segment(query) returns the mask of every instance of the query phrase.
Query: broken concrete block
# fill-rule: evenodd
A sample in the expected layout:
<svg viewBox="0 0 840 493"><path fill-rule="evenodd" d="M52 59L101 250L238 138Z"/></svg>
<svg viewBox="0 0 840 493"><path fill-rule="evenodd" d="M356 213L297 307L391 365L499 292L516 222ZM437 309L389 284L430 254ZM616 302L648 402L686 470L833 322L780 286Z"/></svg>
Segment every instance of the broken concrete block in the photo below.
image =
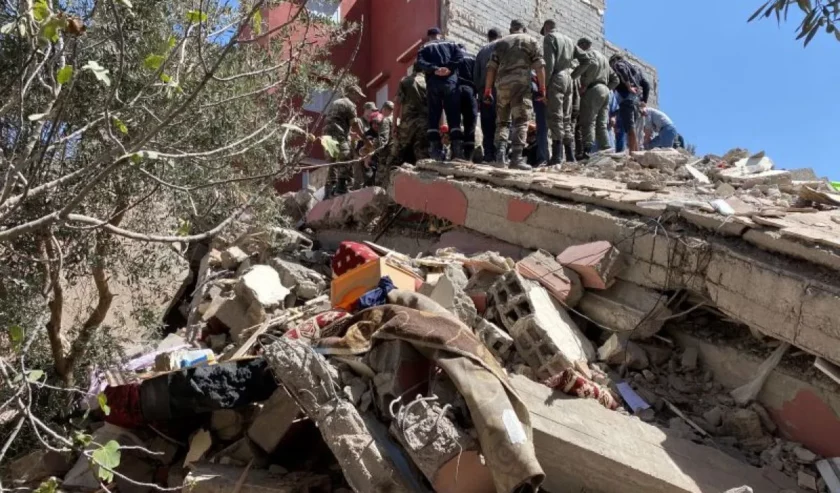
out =
<svg viewBox="0 0 840 493"><path fill-rule="evenodd" d="M811 491L818 491L816 477L802 470L799 470L797 478L797 483L799 487L804 488Z"/></svg>
<svg viewBox="0 0 840 493"><path fill-rule="evenodd" d="M579 274L584 287L591 289L607 289L614 281L615 277L622 268L619 251L607 241L599 241L591 243L569 247L557 256L556 260L562 265L571 269Z"/></svg>
<svg viewBox="0 0 840 493"><path fill-rule="evenodd" d="M240 248L236 246L233 246L221 252L220 259L222 267L228 270L236 269L242 262L249 258L248 254L246 253Z"/></svg>
<svg viewBox="0 0 840 493"><path fill-rule="evenodd" d="M677 166L687 162L687 158L678 151L674 149L663 148L644 151L631 152L631 155L634 160L645 167L666 170L675 170Z"/></svg>
<svg viewBox="0 0 840 493"><path fill-rule="evenodd" d="M279 475L267 470L250 469L243 479L245 468L228 465L200 463L194 465L191 471L184 481L183 491L193 493L228 493L234 491L241 493L297 493L313 491L330 491L331 483L328 476L308 473L296 473Z"/></svg>
<svg viewBox="0 0 840 493"><path fill-rule="evenodd" d="M292 290L299 299L307 300L315 298L323 293L327 287L327 281L322 275L315 271L299 264L274 257L271 261L271 265L278 273L283 286Z"/></svg>
<svg viewBox="0 0 840 493"><path fill-rule="evenodd" d="M563 266L552 256L545 251L539 250L526 257L516 264L517 271L525 278L539 282L555 299L565 306L573 308L577 305L584 293L583 284L578 274L569 268Z"/></svg>
<svg viewBox="0 0 840 493"><path fill-rule="evenodd" d="M272 241L274 248L280 251L291 253L301 250L311 250L314 245L312 240L304 234L294 229L278 227L271 228L272 237Z"/></svg>
<svg viewBox="0 0 840 493"><path fill-rule="evenodd" d="M265 357L276 377L293 396L317 427L341 467L350 486L356 491L409 491L409 482L398 471L389 459L390 455L384 445L376 439L355 407L334 388L339 379L338 372L323 356L314 352L309 346L293 340L280 339L265 348Z"/></svg>
<svg viewBox="0 0 840 493"><path fill-rule="evenodd" d="M351 223L366 224L372 219L381 214L390 201L387 193L384 189L377 187L368 187L319 202L306 214L306 224L318 228L346 226Z"/></svg>
<svg viewBox="0 0 840 493"><path fill-rule="evenodd" d="M510 357L514 342L513 338L506 332L493 323L483 318L478 317L475 327L475 333L484 344L500 361L505 362Z"/></svg>
<svg viewBox="0 0 840 493"><path fill-rule="evenodd" d="M726 413L723 418L723 425L727 433L740 439L744 440L756 438L760 438L764 436L762 429L761 421L757 413L748 409L733 409Z"/></svg>
<svg viewBox="0 0 840 493"><path fill-rule="evenodd" d="M596 356L594 348L566 312L554 302L547 291L536 283L525 279L513 270L501 276L491 288L491 294L498 316L513 338L518 352L536 372L538 378L548 378L574 366L575 362L581 362L585 364Z"/></svg>
<svg viewBox="0 0 840 493"><path fill-rule="evenodd" d="M229 464L241 466L245 466L250 463L259 468L266 467L268 463L267 459L257 445L246 436L242 437L214 455L213 461L222 464Z"/></svg>
<svg viewBox="0 0 840 493"><path fill-rule="evenodd" d="M245 329L259 325L266 319L266 313L262 306L256 303L246 306L238 297L231 299L223 299L223 301L214 313L215 318L219 320L222 324L229 328L231 337L236 340Z"/></svg>
<svg viewBox="0 0 840 493"><path fill-rule="evenodd" d="M236 287L237 294L243 298L246 303L256 303L265 309L283 306L285 298L291 293L290 289L284 286L277 271L268 265L256 265L246 272L240 279Z"/></svg>
<svg viewBox="0 0 840 493"><path fill-rule="evenodd" d="M263 405L262 409L257 415L247 432L248 437L267 453L273 452L300 413L297 403L292 398L284 388L280 387L274 392L269 400Z"/></svg>
<svg viewBox="0 0 840 493"><path fill-rule="evenodd" d="M581 300L578 310L595 322L611 330L618 332L631 332L631 339L645 339L657 333L661 328L666 318L671 315L671 311L666 307L667 297L656 291L624 281L619 281L605 291L588 291Z"/></svg>
<svg viewBox="0 0 840 493"><path fill-rule="evenodd" d="M697 368L698 352L697 348L693 347L687 347L682 356L681 362L681 366L685 369L689 370L693 370Z"/></svg>
<svg viewBox="0 0 840 493"><path fill-rule="evenodd" d="M429 481L434 483L444 465L463 452L477 449L477 444L474 439L455 425L438 403L419 400L405 405L391 425L390 431L407 452L414 463ZM485 481L492 485L492 478L488 469L484 467L471 471L474 475L484 473ZM441 482L453 482L450 478L441 478ZM457 491L474 491L464 487ZM494 487L489 491L495 491Z"/></svg>
<svg viewBox="0 0 840 493"><path fill-rule="evenodd" d="M459 265L458 270L461 272L449 268L437 282L429 297L454 315L462 322L469 327L473 327L477 313L475 305L470 297L465 293L464 289L467 283L467 279Z"/></svg>
<svg viewBox="0 0 840 493"><path fill-rule="evenodd" d="M612 366L619 366L623 365L634 370L643 370L649 366L649 360L645 351L638 345L626 339L628 337L618 334L613 334L607 340L598 350L598 359Z"/></svg>

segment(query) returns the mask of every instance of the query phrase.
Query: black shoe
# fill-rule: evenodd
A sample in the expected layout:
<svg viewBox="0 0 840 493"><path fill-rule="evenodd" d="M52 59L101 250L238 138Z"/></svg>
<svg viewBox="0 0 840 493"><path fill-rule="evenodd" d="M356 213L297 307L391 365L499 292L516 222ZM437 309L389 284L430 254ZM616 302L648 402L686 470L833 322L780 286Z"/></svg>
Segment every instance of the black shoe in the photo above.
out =
<svg viewBox="0 0 840 493"><path fill-rule="evenodd" d="M506 168L508 163L507 158L507 145L503 143L496 145L496 152L494 160L494 166L501 168Z"/></svg>
<svg viewBox="0 0 840 493"><path fill-rule="evenodd" d="M465 160L463 141L459 140L452 140L451 147L451 160Z"/></svg>
<svg viewBox="0 0 840 493"><path fill-rule="evenodd" d="M533 169L531 166L525 163L525 160L522 154L524 150L517 148L513 148L511 151L510 168L529 171Z"/></svg>
<svg viewBox="0 0 840 493"><path fill-rule="evenodd" d="M551 165L557 165L562 162L563 154L563 149L561 141L557 140L553 140L551 148L551 158L548 164Z"/></svg>
<svg viewBox="0 0 840 493"><path fill-rule="evenodd" d="M576 160L575 155L574 144L572 143L565 143L564 146L565 152L566 162L575 162Z"/></svg>

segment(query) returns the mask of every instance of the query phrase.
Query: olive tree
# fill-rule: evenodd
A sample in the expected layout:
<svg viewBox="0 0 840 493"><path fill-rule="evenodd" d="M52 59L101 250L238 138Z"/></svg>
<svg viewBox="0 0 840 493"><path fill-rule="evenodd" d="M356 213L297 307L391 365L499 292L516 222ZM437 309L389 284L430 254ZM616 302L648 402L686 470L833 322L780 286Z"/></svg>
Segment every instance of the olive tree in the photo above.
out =
<svg viewBox="0 0 840 493"><path fill-rule="evenodd" d="M840 41L840 33L837 28L838 17L840 16L840 0L768 0L750 17L749 21L775 16L779 23L782 19L787 20L791 5L795 7L805 15L797 28L797 39L803 39L806 47L816 35L822 30L829 34L833 34L838 41Z"/></svg>

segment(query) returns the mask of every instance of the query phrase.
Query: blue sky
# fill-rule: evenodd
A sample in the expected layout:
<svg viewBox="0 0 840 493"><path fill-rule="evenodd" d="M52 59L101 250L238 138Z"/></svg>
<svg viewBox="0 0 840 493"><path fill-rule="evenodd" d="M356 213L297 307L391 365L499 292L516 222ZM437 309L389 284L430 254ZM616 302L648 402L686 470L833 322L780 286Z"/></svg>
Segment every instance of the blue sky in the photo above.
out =
<svg viewBox="0 0 840 493"><path fill-rule="evenodd" d="M840 99L836 92L840 78L840 43L832 35L818 34L806 49L795 38L795 29L802 18L794 5L787 23L778 26L775 17L747 24L746 20L764 0L607 0L606 35L610 41L636 54L659 69L659 105L673 120L688 142L696 145L700 154L713 153L720 155L733 147L743 147L755 152L764 149L780 169L811 167L819 174L840 181L840 153L836 152L840 137Z"/></svg>

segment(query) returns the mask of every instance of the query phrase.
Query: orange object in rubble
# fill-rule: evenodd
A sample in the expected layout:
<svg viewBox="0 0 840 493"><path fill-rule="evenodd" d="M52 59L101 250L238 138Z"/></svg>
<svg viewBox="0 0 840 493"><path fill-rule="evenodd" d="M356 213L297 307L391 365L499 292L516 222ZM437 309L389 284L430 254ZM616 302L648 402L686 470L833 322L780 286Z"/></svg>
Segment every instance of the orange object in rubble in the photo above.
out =
<svg viewBox="0 0 840 493"><path fill-rule="evenodd" d="M331 303L333 307L351 310L354 303L364 294L377 286L382 277L389 276L396 288L402 290L415 291L418 279L410 270L387 258L380 258L375 261L371 261L353 269L334 279L331 284Z"/></svg>

